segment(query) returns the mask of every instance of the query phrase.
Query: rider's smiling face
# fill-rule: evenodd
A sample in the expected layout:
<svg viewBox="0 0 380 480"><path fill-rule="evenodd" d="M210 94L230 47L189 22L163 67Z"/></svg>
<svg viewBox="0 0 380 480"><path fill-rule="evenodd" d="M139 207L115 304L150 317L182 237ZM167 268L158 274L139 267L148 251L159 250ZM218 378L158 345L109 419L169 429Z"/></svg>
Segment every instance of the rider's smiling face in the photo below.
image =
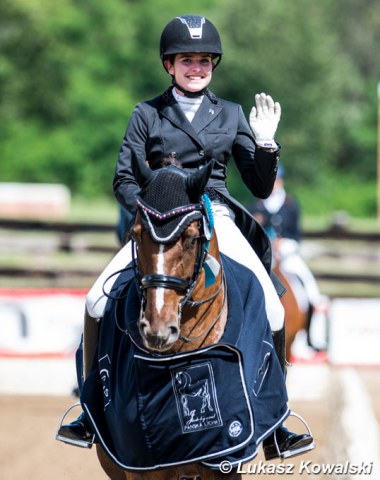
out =
<svg viewBox="0 0 380 480"><path fill-rule="evenodd" d="M174 77L177 84L184 89L190 92L197 92L208 86L212 78L213 64L211 55L203 53L188 53L184 54L177 54L172 64L168 59L165 63L165 66L169 74Z"/></svg>

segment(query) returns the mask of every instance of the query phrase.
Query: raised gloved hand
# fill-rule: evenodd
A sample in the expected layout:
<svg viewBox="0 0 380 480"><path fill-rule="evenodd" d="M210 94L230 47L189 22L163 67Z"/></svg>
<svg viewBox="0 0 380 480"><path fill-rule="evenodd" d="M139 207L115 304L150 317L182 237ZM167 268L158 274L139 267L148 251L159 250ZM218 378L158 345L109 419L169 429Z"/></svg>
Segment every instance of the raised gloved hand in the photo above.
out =
<svg viewBox="0 0 380 480"><path fill-rule="evenodd" d="M281 115L281 107L278 102L274 102L271 96L264 93L255 95L256 106L252 107L249 117L249 123L255 137L256 143L260 146L266 148L276 148L276 144L274 141L274 137Z"/></svg>

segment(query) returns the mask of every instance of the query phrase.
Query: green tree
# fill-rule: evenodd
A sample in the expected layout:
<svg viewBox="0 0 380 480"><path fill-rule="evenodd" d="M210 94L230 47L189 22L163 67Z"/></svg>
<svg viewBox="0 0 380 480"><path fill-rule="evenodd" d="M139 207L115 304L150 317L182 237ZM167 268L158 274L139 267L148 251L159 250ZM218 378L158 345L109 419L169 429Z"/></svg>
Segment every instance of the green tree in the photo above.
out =
<svg viewBox="0 0 380 480"><path fill-rule="evenodd" d="M358 78L349 61L344 57L337 55L336 37L326 27L326 2L311 2L300 0L285 3L278 0L256 0L254 10L249 0L241 0L236 6L227 5L225 16L224 33L226 54L221 67L223 74L218 86L219 91L242 104L248 114L254 100L254 93L265 91L281 102L283 113L278 133L279 140L286 146L282 160L297 179L317 178L321 171L334 163L334 159L339 150L338 133L346 130L347 116L353 115L348 104L343 109L342 100L350 90L357 90ZM346 77L351 78L351 84L347 85Z"/></svg>
<svg viewBox="0 0 380 480"><path fill-rule="evenodd" d="M333 205L330 195L339 196L340 185L357 182L358 190L366 188L374 177L376 165L376 86L380 76L380 65L376 60L380 34L377 23L380 13L380 4L374 0L345 0L327 1L294 0L286 3L279 0L193 0L190 5L174 0L159 3L155 0L109 0L103 3L90 0L62 0L58 2L43 2L39 0L1 0L0 10L0 181L64 182L76 194L90 196L112 194L112 178L120 143L133 108L140 101L156 95L168 86L170 79L162 68L158 50L159 37L163 27L174 16L186 13L197 13L209 16L220 30L225 54L210 87L219 95L242 104L247 116L253 103L255 92L265 91L281 102L284 111L277 135L284 147L282 158L288 172L288 186L305 195L305 185L322 204ZM249 195L242 190L237 174L232 170L230 185L240 200L247 202ZM374 212L375 197L357 193L366 212ZM342 187L342 205L346 188Z"/></svg>
<svg viewBox="0 0 380 480"><path fill-rule="evenodd" d="M137 102L156 94L168 85L169 78L163 69L159 57L158 39L163 25L184 9L175 1L167 2L157 10L157 1L111 0L104 2L66 0L44 4L39 0L4 0L0 6L0 90L2 101L0 113L0 122L7 127L3 129L0 145L1 181L64 182L76 193L84 195L112 194L112 179L117 155L129 116ZM212 1L205 2L193 1L193 7L205 11L205 6L217 3Z"/></svg>

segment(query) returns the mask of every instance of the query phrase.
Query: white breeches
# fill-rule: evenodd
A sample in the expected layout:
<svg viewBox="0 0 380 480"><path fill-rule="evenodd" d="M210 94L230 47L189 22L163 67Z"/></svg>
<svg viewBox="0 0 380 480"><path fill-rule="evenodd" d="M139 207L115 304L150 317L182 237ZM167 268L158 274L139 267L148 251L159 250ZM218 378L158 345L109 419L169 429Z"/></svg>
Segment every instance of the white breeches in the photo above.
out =
<svg viewBox="0 0 380 480"><path fill-rule="evenodd" d="M213 209L215 221L215 229L218 241L220 251L234 260L242 264L253 271L257 277L264 291L266 310L269 323L272 331L278 331L284 326L284 310L271 280L262 263L230 216L229 209L222 205L217 203L213 203ZM119 274L112 275L126 266L132 259L131 248L131 244L129 241L115 256L102 272L90 290L86 298L86 307L90 316L98 319L102 318L107 300L103 290L109 293L118 275Z"/></svg>

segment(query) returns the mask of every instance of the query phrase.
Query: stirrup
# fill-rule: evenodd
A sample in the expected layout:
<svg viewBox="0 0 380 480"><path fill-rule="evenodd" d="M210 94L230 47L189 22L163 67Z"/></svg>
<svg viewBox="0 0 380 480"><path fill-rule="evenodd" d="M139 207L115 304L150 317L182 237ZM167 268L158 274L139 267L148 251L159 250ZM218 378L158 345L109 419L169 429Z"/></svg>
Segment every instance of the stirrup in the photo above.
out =
<svg viewBox="0 0 380 480"><path fill-rule="evenodd" d="M59 432L68 413L74 408L81 405L80 401L76 402L67 409L64 413L61 420L55 436L56 440L61 441L68 444L84 448L88 448L88 449L92 448L93 445L95 440L95 434L93 434L92 438L89 440L83 440L79 439L69 438L60 434Z"/></svg>
<svg viewBox="0 0 380 480"><path fill-rule="evenodd" d="M282 459L286 459L300 455L316 448L314 440L309 444L299 448L292 450L288 450L280 453L279 444L278 446L276 431L274 433L274 442L278 455ZM300 420L306 428L311 438L313 438L311 430L308 424L301 415L291 411L288 418L292 416Z"/></svg>

